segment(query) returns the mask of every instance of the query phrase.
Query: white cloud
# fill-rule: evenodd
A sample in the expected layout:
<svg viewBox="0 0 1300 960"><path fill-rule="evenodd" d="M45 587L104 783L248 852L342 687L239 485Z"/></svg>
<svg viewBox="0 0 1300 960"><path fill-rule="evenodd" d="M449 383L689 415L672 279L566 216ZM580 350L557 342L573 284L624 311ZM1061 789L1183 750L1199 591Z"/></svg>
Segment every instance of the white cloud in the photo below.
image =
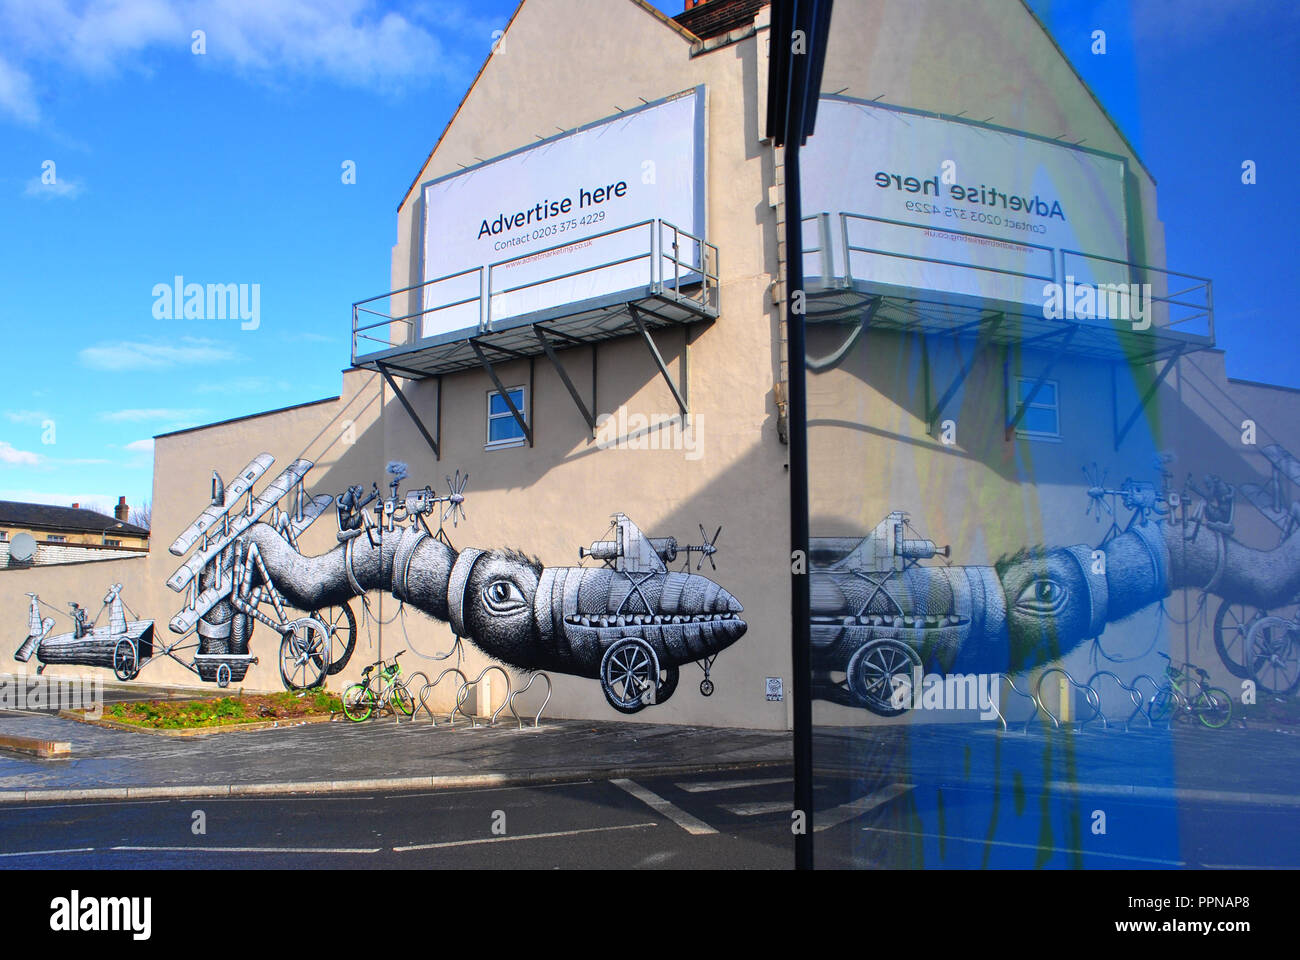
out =
<svg viewBox="0 0 1300 960"><path fill-rule="evenodd" d="M39 425L51 418L47 412L35 410L6 410L4 416L11 422L16 424L33 425Z"/></svg>
<svg viewBox="0 0 1300 960"><path fill-rule="evenodd" d="M214 341L195 338L181 338L177 343L150 343L135 341L108 342L82 349L77 355L84 366L109 371L153 370L176 366L228 361L237 359L238 355L232 350Z"/></svg>
<svg viewBox="0 0 1300 960"><path fill-rule="evenodd" d="M152 454L154 450L154 440L151 438L131 442L126 445L124 449L133 452L148 453Z"/></svg>
<svg viewBox="0 0 1300 960"><path fill-rule="evenodd" d="M108 422L128 422L190 420L203 415L206 411L195 409L158 408L132 408L101 413L98 419ZM149 443L149 449L153 449L151 439ZM128 445L126 449L133 449L133 445ZM146 441L136 441L142 443Z"/></svg>
<svg viewBox="0 0 1300 960"><path fill-rule="evenodd" d="M59 179L52 183L44 183L39 175L27 181L24 190L24 196L45 199L73 199L83 191L84 185L81 181L75 180Z"/></svg>
<svg viewBox="0 0 1300 960"><path fill-rule="evenodd" d="M30 76L23 70L7 61L4 57L0 57L0 113L6 113L17 121L26 124L35 124L40 118L40 112Z"/></svg>
<svg viewBox="0 0 1300 960"><path fill-rule="evenodd" d="M91 76L110 76L125 70L148 71L156 55L188 56L205 66L231 69L265 83L279 85L296 78L325 78L347 86L388 90L458 75L488 51L492 39L484 21L452 15L456 8L443 2L407 2L387 11L372 0L0 0L0 52L9 59L0 59L0 111L28 125L41 119L33 76L58 75L50 67ZM199 58L191 53L193 30L204 30L205 54Z"/></svg>
<svg viewBox="0 0 1300 960"><path fill-rule="evenodd" d="M18 449L14 447L6 441L0 440L0 463L17 466L37 466L41 464L44 458L40 455L32 452Z"/></svg>

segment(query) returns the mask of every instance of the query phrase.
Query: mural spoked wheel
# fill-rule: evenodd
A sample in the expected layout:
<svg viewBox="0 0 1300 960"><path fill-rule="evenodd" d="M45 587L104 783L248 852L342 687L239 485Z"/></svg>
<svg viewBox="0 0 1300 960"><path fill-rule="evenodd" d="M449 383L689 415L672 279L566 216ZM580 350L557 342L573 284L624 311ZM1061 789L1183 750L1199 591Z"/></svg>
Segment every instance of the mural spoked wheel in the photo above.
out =
<svg viewBox="0 0 1300 960"><path fill-rule="evenodd" d="M706 678L701 681L699 686L700 692L703 696L708 697L712 695L715 689L714 683L710 679Z"/></svg>
<svg viewBox="0 0 1300 960"><path fill-rule="evenodd" d="M847 669L848 688L860 704L878 715L889 717L901 715L908 709L908 705L894 706L895 677L905 677L910 687L914 668L922 666L920 657L912 647L900 641L887 638L872 641L859 648L850 660Z"/></svg>
<svg viewBox="0 0 1300 960"><path fill-rule="evenodd" d="M1254 621L1248 632L1246 646L1252 677L1259 690L1276 695L1290 695L1300 686L1300 622L1276 616L1265 616Z"/></svg>
<svg viewBox="0 0 1300 960"><path fill-rule="evenodd" d="M355 616L349 602L311 612L311 617L323 623L329 632L329 648L330 652L327 675L335 675L342 671L349 661L355 647L357 631Z"/></svg>
<svg viewBox="0 0 1300 960"><path fill-rule="evenodd" d="M679 667L670 667L663 671L655 693L655 704L661 704L666 702L676 689L679 681Z"/></svg>
<svg viewBox="0 0 1300 960"><path fill-rule="evenodd" d="M602 658L600 673L602 689L610 705L622 713L635 713L647 706L647 697L659 686L660 670L657 656L653 648L644 640L634 637L624 637L611 644Z"/></svg>
<svg viewBox="0 0 1300 960"><path fill-rule="evenodd" d="M1214 642L1215 648L1226 668L1235 676L1247 680L1251 675L1248 659L1246 640L1251 625L1257 620L1267 615L1267 611L1262 611L1248 605L1223 600L1218 607L1214 622Z"/></svg>
<svg viewBox="0 0 1300 960"><path fill-rule="evenodd" d="M302 617L288 624L280 644L280 670L283 683L287 690L314 689L324 682L329 665L330 643L329 632L324 623L313 617Z"/></svg>
<svg viewBox="0 0 1300 960"><path fill-rule="evenodd" d="M135 645L130 639L125 637L119 640L114 648L113 661L113 670L119 680L126 681L133 679L138 673L139 667Z"/></svg>
<svg viewBox="0 0 1300 960"><path fill-rule="evenodd" d="M223 663L218 666L216 673L216 681L219 687L224 689L229 686L231 679L231 670L228 664Z"/></svg>

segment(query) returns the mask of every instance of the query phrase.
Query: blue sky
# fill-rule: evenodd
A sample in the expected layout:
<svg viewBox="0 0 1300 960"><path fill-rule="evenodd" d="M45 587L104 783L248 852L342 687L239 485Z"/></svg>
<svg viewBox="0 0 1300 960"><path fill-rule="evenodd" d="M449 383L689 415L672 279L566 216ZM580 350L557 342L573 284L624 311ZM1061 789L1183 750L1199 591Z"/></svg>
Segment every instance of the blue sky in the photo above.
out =
<svg viewBox="0 0 1300 960"><path fill-rule="evenodd" d="M385 4L354 0L227 2L212 0L0 0L0 321L8 348L0 378L0 498L108 504L124 494L133 505L152 497L152 435L335 394L346 365L351 301L386 291L397 204L515 6L515 0L430 0ZM1213 277L1219 329L1231 375L1300 386L1284 325L1294 324L1287 292L1297 202L1287 180L1297 150L1296 115L1300 18L1290 0L1031 0L1060 43L1128 135L1157 179L1172 268ZM179 275L187 282L259 285L259 326L248 331L236 320L158 318L153 290ZM1091 32L1107 30L1107 56L1090 54ZM1239 183L1243 159L1257 161L1258 184ZM205 30L206 54L192 53L192 30ZM343 162L356 163L356 184L342 183ZM679 13L680 1L658 6Z"/></svg>

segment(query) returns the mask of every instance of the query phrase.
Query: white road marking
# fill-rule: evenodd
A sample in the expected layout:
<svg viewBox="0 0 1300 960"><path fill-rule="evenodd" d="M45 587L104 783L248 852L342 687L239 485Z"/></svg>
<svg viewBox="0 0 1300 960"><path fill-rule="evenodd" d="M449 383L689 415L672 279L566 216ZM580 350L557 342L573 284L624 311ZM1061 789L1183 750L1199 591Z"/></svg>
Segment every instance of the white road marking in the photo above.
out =
<svg viewBox="0 0 1300 960"><path fill-rule="evenodd" d="M0 857L13 857L34 856L53 855L73 853L93 852L95 848L91 847L84 848L73 848L46 850L6 852L0 853Z"/></svg>
<svg viewBox="0 0 1300 960"><path fill-rule="evenodd" d="M1030 850L1043 850L1055 853L1077 854L1092 857L1104 857L1132 861L1178 867L1185 866L1185 862L1181 861L1088 850L1081 850L1069 848L1044 847L1034 844L972 838L897 830L878 827L862 827L862 831L867 831L922 838L940 839L946 842L960 842L978 845L989 844L999 846Z"/></svg>
<svg viewBox="0 0 1300 960"><path fill-rule="evenodd" d="M320 848L298 847L219 847L197 846L128 846L124 845L108 848L114 851L145 852L176 852L237 853L254 854L259 853L278 854L373 854L382 852L382 848Z"/></svg>
<svg viewBox="0 0 1300 960"><path fill-rule="evenodd" d="M791 812L794 804L789 799L780 801L762 801L730 805L726 804L720 804L721 808L731 813L741 816L752 816L780 812Z"/></svg>
<svg viewBox="0 0 1300 960"><path fill-rule="evenodd" d="M683 783L678 783L674 785L684 791L692 793L719 791L747 787L789 783L794 781L790 778L772 778L768 779L730 780Z"/></svg>
<svg viewBox="0 0 1300 960"><path fill-rule="evenodd" d="M394 852L402 852L455 847L511 841L562 837L621 830L640 829L658 826L653 822L641 823L531 834L509 835L393 847Z"/></svg>
<svg viewBox="0 0 1300 960"><path fill-rule="evenodd" d="M717 830L646 788L629 779L612 779L611 783L640 800L657 812L671 820L692 835L702 835L717 834Z"/></svg>
<svg viewBox="0 0 1300 960"><path fill-rule="evenodd" d="M819 832L855 818L868 811L893 800L911 790L911 785L894 783L880 790L842 805L823 811L816 811L814 817L814 832Z"/></svg>

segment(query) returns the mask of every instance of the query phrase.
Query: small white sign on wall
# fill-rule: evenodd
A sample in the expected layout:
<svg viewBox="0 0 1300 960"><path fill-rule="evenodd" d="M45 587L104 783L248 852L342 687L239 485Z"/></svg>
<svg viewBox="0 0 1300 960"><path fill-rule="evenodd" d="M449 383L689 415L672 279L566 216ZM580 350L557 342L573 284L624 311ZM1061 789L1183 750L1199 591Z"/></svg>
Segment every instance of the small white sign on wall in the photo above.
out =
<svg viewBox="0 0 1300 960"><path fill-rule="evenodd" d="M779 702L783 701L783 682L782 678L776 677L766 677L766 699L770 702Z"/></svg>

